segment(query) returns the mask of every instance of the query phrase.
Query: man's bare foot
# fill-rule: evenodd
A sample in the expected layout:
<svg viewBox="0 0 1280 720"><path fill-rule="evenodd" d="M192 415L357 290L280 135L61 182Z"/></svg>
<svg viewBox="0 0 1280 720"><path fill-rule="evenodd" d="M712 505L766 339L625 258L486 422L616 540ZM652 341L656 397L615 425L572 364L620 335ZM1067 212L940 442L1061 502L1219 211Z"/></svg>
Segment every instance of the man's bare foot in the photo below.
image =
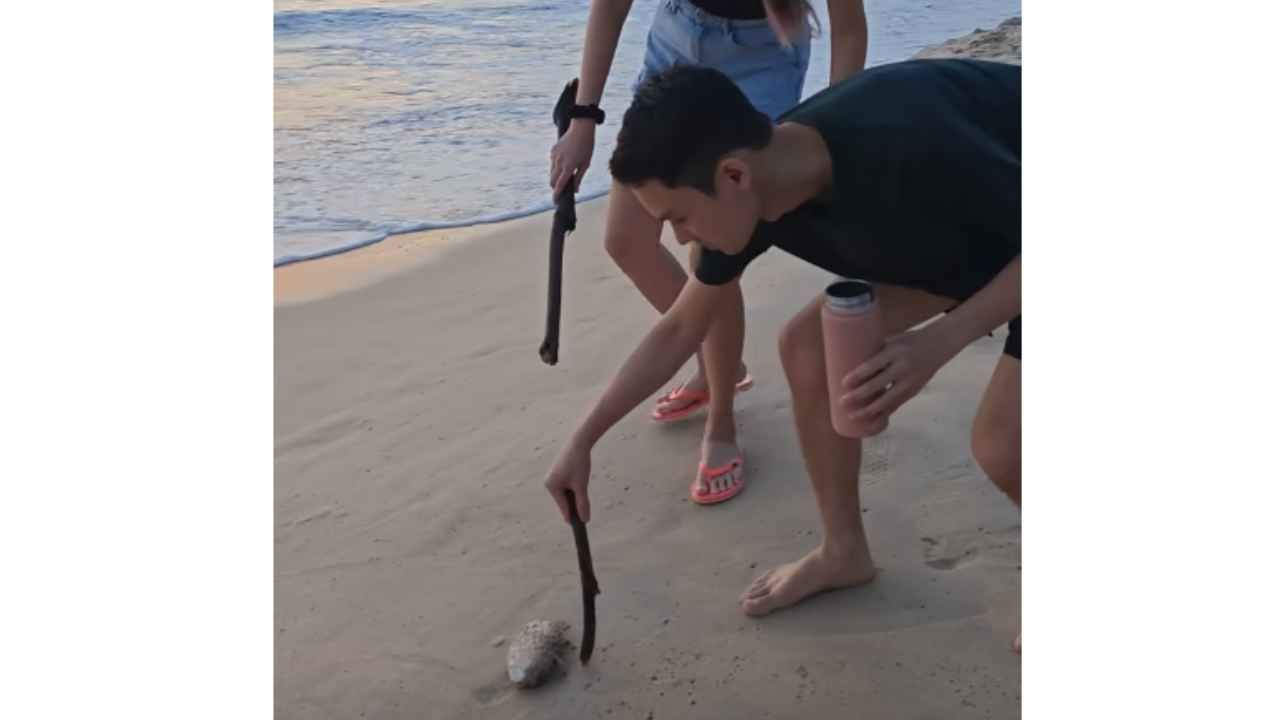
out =
<svg viewBox="0 0 1280 720"><path fill-rule="evenodd" d="M795 604L813 595L830 590L853 587L867 583L875 577L876 569L865 547L861 552L843 556L819 547L801 559L775 568L758 578L740 597L740 607L747 616L759 617Z"/></svg>

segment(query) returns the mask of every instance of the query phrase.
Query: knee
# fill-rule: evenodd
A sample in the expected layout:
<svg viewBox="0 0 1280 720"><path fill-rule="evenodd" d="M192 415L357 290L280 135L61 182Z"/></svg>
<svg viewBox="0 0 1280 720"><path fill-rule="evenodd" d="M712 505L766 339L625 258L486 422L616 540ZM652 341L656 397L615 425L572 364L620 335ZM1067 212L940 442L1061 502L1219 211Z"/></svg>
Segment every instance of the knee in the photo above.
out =
<svg viewBox="0 0 1280 720"><path fill-rule="evenodd" d="M998 421L989 420L975 422L971 436L971 447L975 461L992 482L1016 503L1020 503L1020 481L1021 477L1020 452L1020 433L1018 428L1009 427Z"/></svg>
<svg viewBox="0 0 1280 720"><path fill-rule="evenodd" d="M778 345L781 362L789 384L794 395L826 394L825 360L820 334L814 332L815 326L812 320L801 315L794 318L785 325L779 336Z"/></svg>
<svg viewBox="0 0 1280 720"><path fill-rule="evenodd" d="M604 237L605 247L608 254L618 266L626 272L635 267L641 262L647 252L651 253L658 246L653 242L647 242L633 233L612 228L607 230Z"/></svg>

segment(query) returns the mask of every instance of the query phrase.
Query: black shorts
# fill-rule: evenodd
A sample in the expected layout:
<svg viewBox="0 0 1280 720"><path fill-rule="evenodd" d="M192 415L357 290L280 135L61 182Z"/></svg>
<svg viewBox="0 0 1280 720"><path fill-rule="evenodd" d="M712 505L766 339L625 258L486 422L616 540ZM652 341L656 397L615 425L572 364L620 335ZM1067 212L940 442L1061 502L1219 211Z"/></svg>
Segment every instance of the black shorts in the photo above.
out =
<svg viewBox="0 0 1280 720"><path fill-rule="evenodd" d="M1008 325L1009 332L1004 346L1003 353L1021 361L1021 316L1019 315L1012 320Z"/></svg>

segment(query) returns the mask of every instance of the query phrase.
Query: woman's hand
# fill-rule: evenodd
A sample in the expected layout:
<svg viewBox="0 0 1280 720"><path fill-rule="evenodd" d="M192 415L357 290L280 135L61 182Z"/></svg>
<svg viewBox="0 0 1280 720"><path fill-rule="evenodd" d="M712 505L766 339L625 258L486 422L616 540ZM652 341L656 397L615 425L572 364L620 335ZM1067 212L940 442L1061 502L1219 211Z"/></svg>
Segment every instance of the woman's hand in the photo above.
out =
<svg viewBox="0 0 1280 720"><path fill-rule="evenodd" d="M558 197L571 181L575 182L575 190L580 186L582 178L590 164L594 148L595 124L591 119L574 119L566 132L553 147L550 154L551 165L550 185L553 189L553 200Z"/></svg>

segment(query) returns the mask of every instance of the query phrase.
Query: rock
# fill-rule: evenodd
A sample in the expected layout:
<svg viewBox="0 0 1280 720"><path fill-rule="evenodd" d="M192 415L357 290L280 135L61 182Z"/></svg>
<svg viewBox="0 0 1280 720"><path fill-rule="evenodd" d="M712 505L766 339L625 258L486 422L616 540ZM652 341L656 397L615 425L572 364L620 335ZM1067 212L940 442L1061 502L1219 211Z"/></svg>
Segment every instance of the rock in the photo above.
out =
<svg viewBox="0 0 1280 720"><path fill-rule="evenodd" d="M507 662L509 679L521 688L533 688L542 685L562 663L562 656L569 643L565 636L570 627L565 622L540 620L528 623L510 645Z"/></svg>
<svg viewBox="0 0 1280 720"><path fill-rule="evenodd" d="M1021 17L1014 17L1004 21L993 30L976 30L971 34L949 40L922 50L913 57L917 59L933 59L963 57L1016 64L1021 64Z"/></svg>

